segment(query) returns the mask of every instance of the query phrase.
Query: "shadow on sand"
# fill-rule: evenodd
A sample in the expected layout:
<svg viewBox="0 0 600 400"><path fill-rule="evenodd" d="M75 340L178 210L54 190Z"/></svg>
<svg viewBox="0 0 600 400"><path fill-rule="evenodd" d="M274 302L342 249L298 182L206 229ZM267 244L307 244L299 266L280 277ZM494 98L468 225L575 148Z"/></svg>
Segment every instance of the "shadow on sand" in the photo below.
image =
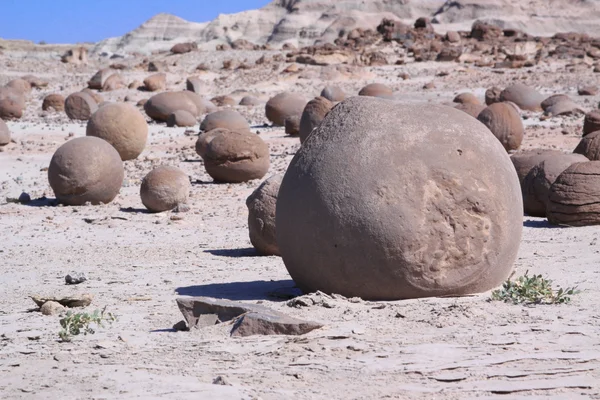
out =
<svg viewBox="0 0 600 400"><path fill-rule="evenodd" d="M257 252L255 248L239 248L235 249L222 249L206 250L203 252L211 254L215 256L234 258L245 257L260 257L261 255Z"/></svg>
<svg viewBox="0 0 600 400"><path fill-rule="evenodd" d="M244 300L259 300L284 301L303 294L296 286L292 280L280 280L278 281L262 281L240 282L218 283L182 287L176 288L176 294L184 296L201 296L226 299L237 301Z"/></svg>
<svg viewBox="0 0 600 400"><path fill-rule="evenodd" d="M557 228L561 229L566 227L564 226L550 224L547 220L543 219L545 220L525 220L523 224L524 227L533 228Z"/></svg>

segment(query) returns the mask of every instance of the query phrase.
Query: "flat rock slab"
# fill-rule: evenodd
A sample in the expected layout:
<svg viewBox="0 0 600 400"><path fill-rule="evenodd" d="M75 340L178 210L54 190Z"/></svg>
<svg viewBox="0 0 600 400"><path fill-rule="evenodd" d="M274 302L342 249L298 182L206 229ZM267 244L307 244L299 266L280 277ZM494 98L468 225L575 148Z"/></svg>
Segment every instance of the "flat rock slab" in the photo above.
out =
<svg viewBox="0 0 600 400"><path fill-rule="evenodd" d="M77 307L85 307L91 304L93 296L89 294L84 294L80 295L63 297L54 297L34 296L30 296L33 301L40 307L47 302L51 301L56 302L66 307L72 308Z"/></svg>
<svg viewBox="0 0 600 400"><path fill-rule="evenodd" d="M201 328L229 321L236 320L230 333L233 336L272 335L301 335L322 327L320 323L296 319L284 314L260 305L248 304L222 299L218 299L206 297L183 297L176 300L179 308L187 322L189 328Z"/></svg>

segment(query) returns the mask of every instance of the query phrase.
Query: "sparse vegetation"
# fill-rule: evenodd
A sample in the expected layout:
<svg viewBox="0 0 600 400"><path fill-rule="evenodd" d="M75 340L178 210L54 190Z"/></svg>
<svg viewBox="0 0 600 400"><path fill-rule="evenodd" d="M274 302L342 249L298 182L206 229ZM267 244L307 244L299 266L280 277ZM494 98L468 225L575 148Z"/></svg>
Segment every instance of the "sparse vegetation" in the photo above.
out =
<svg viewBox="0 0 600 400"><path fill-rule="evenodd" d="M104 327L103 322L107 322L111 323L117 319L115 315L111 313L106 313L106 307L100 311L101 310L96 310L91 314L86 312L74 313L72 311L68 311L60 321L62 329L59 333L60 339L65 342L70 342L73 336L79 335L83 333L85 335L90 334L94 334L95 330L89 325L94 324L99 327Z"/></svg>
<svg viewBox="0 0 600 400"><path fill-rule="evenodd" d="M508 279L503 285L501 289L493 290L491 299L493 300L516 304L564 304L571 302L571 296L578 293L576 287L563 289L559 287L554 291L551 280L543 278L541 274L537 275L529 276L527 271L524 275L519 277L515 280Z"/></svg>

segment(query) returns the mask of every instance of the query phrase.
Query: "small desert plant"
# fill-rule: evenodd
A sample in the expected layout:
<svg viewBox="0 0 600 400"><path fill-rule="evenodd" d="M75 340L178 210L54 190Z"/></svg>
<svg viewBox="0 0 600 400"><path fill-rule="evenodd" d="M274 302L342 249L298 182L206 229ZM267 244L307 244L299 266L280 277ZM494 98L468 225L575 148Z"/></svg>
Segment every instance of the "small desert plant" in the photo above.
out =
<svg viewBox="0 0 600 400"><path fill-rule="evenodd" d="M578 293L575 287L565 289L558 287L556 291L552 288L552 281L544 278L540 275L529 276L527 271L524 275L519 277L515 280L508 279L503 285L501 289L493 291L491 299L494 300L508 302L515 304L565 304L571 301L571 296Z"/></svg>
<svg viewBox="0 0 600 400"><path fill-rule="evenodd" d="M111 313L106 313L106 307L101 310L96 310L91 314L86 312L74 313L72 311L68 311L60 321L62 329L59 333L59 338L65 342L70 342L72 337L83 333L84 335L96 333L90 324L95 324L99 327L103 327L103 322L107 321L111 323L116 320L116 316Z"/></svg>

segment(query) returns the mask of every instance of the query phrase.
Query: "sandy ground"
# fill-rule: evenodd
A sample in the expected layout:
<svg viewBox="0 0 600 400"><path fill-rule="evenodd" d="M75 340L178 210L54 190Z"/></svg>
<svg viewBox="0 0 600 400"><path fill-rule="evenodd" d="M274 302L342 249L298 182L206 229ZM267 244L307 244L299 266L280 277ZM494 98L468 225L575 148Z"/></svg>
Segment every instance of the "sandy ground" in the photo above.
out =
<svg viewBox="0 0 600 400"><path fill-rule="evenodd" d="M9 124L15 142L0 152L0 397L8 399L382 399L600 399L600 363L599 232L597 228L553 228L543 219L525 217L522 243L515 273L541 273L561 286L577 286L581 291L569 305L525 307L489 301L489 293L468 297L378 303L312 295L315 306L291 308L284 298L298 293L279 257L257 257L248 239L245 199L260 182L234 185L213 183L193 149L197 127L190 131L151 123L149 145L138 160L126 162L126 180L115 202L101 207L53 207L48 199L24 205L3 202L25 191L33 198L52 197L45 170L55 149L70 138L85 135L85 124L71 123L64 114L41 113L41 99L50 92L67 94L80 89L104 62L76 68L16 51L0 55L0 84L29 72L50 80L48 89L34 91L24 119ZM456 93L468 90L482 96L487 87L521 81L537 87L545 94L570 93L587 111L595 108L600 97L577 97L576 86L597 81L589 67L543 64L532 69L493 71L451 63L425 63L394 67L355 69L350 73L324 77L322 67L305 67L300 73L283 74L284 63L241 71L219 71L223 58L248 59L251 65L261 52L212 52L180 56L168 72L169 88L182 88L198 63L206 63L213 71L203 74L210 96L244 90L266 99L285 88L315 97L327 83L338 84L352 94L369 82L386 82L397 90L397 98L412 102L450 102ZM174 300L181 295L198 295L261 303L295 317L323 322L325 327L301 337L269 337L229 338L227 324L192 332L176 332L170 328L182 318ZM42 316L28 296L75 294L94 294L90 310L105 307L119 317L114 324L65 344L58 340L59 317ZM140 181L153 165L174 164L188 173L193 183L189 213L146 214L138 196ZM567 117L540 121L538 113L523 113L527 127L524 148L542 147L572 150L579 140L583 118ZM239 109L271 147L271 175L285 170L300 141L285 136L282 129L266 127L262 106ZM72 271L85 272L90 280L78 286L65 286L63 276ZM150 97L147 93L125 90L102 94L109 100ZM122 72L128 82L149 74L135 69ZM422 85L434 81L436 89L424 90ZM401 71L411 75L407 81L397 77ZM122 61L134 66L140 59Z"/></svg>

